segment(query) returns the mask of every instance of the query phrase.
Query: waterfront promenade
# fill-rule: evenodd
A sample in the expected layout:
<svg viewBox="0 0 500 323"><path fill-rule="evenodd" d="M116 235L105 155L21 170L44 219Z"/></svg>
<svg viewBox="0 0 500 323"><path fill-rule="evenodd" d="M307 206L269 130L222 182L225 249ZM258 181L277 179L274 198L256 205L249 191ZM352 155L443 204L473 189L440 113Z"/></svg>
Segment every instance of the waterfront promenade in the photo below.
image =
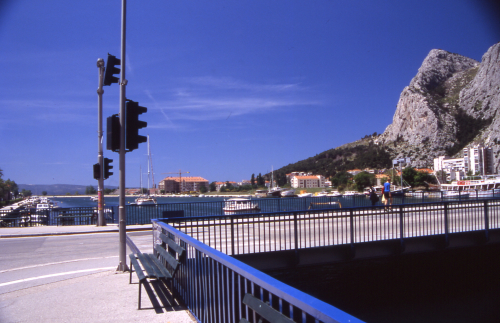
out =
<svg viewBox="0 0 500 323"><path fill-rule="evenodd" d="M166 308L154 308L143 286L142 300L143 310L137 310L138 285L134 274L133 284L129 284L129 273L118 273L113 268L118 266L118 227L114 225L100 227L92 226L44 226L20 228L0 228L0 246L4 255L0 257L0 322L119 322L158 322L187 323L196 322L185 307L176 305ZM89 270L80 274L64 275L69 272L61 272L51 275L41 276L48 267L57 267L60 259L44 258L45 264L17 266L10 265L14 260L4 258L7 253L5 247L24 240L39 246L47 243L48 239L66 239L77 240L81 238L89 238L98 243L105 239L116 240L116 257L104 257L92 260L92 266L99 270ZM139 226L128 226L129 236L142 252L150 252L152 248L151 225L141 225ZM30 259L15 259L16 264L30 264ZM81 266L83 261L74 265ZM37 267L28 270L27 267Z"/></svg>

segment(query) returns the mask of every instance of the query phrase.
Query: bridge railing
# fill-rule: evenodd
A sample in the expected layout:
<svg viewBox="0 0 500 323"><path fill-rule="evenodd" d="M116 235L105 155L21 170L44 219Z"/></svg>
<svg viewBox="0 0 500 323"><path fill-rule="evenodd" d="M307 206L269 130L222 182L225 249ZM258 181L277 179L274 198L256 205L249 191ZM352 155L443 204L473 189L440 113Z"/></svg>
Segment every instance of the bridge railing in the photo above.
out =
<svg viewBox="0 0 500 323"><path fill-rule="evenodd" d="M164 222L203 243L228 255L232 255L300 249L396 239L401 239L434 235L448 235L453 233L483 230L487 235L489 229L500 228L500 200L491 200L440 202L400 205L394 205L386 209L382 206L339 209L329 209L220 216L163 219Z"/></svg>
<svg viewBox="0 0 500 323"><path fill-rule="evenodd" d="M201 323L238 322L242 317L251 322L256 322L258 318L255 312L243 303L243 299L246 294L250 294L264 302L268 302L272 308L297 322L307 323L312 322L361 322L360 320L330 305L285 284L223 253L212 248L192 237L159 220L153 220L153 235L156 243L161 243L159 236L160 232L169 236L186 250L174 282L174 287L191 311Z"/></svg>

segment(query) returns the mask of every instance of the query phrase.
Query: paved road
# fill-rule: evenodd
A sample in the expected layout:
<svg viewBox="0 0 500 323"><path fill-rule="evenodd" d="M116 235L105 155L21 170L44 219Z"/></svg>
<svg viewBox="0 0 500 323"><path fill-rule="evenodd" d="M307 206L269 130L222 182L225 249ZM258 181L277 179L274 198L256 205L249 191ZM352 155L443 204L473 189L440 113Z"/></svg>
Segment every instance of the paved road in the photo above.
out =
<svg viewBox="0 0 500 323"><path fill-rule="evenodd" d="M143 287L142 300L143 310L137 310L138 283L129 284L129 274L115 271L118 265L119 236L117 232L102 232L91 234L22 237L0 239L0 314L0 322L119 322L195 322L186 309L171 299L169 306L158 304L153 305ZM151 231L128 233L142 252L149 252L152 247Z"/></svg>

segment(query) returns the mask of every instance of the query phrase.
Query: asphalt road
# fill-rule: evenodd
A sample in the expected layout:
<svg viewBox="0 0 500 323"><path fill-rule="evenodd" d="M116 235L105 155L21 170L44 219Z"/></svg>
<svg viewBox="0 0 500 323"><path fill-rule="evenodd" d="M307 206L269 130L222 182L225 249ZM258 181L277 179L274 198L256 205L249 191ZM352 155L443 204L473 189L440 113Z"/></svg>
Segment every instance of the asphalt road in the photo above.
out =
<svg viewBox="0 0 500 323"><path fill-rule="evenodd" d="M114 233L100 233L81 235L37 237L27 238L4 239L0 240L0 279L0 294L63 280L100 272L116 269L118 265L118 235Z"/></svg>

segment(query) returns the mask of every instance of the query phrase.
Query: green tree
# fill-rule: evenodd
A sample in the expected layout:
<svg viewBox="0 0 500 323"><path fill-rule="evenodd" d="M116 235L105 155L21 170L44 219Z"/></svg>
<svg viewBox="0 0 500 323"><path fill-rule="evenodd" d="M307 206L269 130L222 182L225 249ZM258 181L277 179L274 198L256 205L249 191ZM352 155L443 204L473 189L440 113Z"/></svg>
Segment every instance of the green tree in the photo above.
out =
<svg viewBox="0 0 500 323"><path fill-rule="evenodd" d="M22 189L21 194L24 197L28 197L32 195L32 194L31 190L28 190Z"/></svg>
<svg viewBox="0 0 500 323"><path fill-rule="evenodd" d="M341 171L339 172L338 172L330 179L334 187L342 186L346 186L350 181L352 177L353 176L345 171Z"/></svg>
<svg viewBox="0 0 500 323"><path fill-rule="evenodd" d="M252 174L251 177L251 186L254 187L255 187L255 174Z"/></svg>
<svg viewBox="0 0 500 323"><path fill-rule="evenodd" d="M355 183L356 189L360 192L364 190L364 188L368 187L374 184L375 182L375 176L376 175L365 172L358 173L360 174L355 175L353 179Z"/></svg>
<svg viewBox="0 0 500 323"><path fill-rule="evenodd" d="M258 187L262 187L265 186L265 180L263 176L262 176L260 172L259 175L257 177L257 185Z"/></svg>
<svg viewBox="0 0 500 323"><path fill-rule="evenodd" d="M217 188L216 183L217 182L211 182L209 186L210 191L212 192L216 191Z"/></svg>
<svg viewBox="0 0 500 323"><path fill-rule="evenodd" d="M199 190L201 194L202 193L206 193L208 190L206 186L205 185L201 185Z"/></svg>
<svg viewBox="0 0 500 323"><path fill-rule="evenodd" d="M97 192L95 188L91 185L90 185L86 187L85 192L86 195L90 195L97 194Z"/></svg>
<svg viewBox="0 0 500 323"><path fill-rule="evenodd" d="M48 194L47 191L42 191L42 195L45 196Z"/></svg>

